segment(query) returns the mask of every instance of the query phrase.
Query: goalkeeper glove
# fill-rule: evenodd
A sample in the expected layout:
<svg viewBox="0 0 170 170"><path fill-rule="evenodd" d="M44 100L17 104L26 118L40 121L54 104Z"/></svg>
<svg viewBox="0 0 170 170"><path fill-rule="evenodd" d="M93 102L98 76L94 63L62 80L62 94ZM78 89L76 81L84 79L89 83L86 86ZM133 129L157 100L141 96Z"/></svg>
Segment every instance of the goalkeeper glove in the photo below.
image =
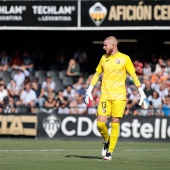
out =
<svg viewBox="0 0 170 170"><path fill-rule="evenodd" d="M140 94L141 97L140 98L139 104L141 107L143 103L143 107L144 109L148 109L148 108L150 105L149 101L144 92L141 86L139 89L138 87L138 90Z"/></svg>
<svg viewBox="0 0 170 170"><path fill-rule="evenodd" d="M85 104L89 104L89 99L92 100L93 100L92 93L92 89L93 91L94 86L90 85L86 90L85 97L84 98Z"/></svg>

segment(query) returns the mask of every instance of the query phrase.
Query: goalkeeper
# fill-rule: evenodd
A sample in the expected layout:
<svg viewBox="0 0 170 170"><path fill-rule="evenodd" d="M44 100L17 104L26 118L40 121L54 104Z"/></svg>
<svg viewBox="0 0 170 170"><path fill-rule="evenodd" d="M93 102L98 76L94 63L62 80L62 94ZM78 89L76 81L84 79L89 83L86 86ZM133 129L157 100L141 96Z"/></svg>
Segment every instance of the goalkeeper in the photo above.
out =
<svg viewBox="0 0 170 170"><path fill-rule="evenodd" d="M118 42L116 38L112 36L108 36L104 41L103 48L106 54L102 56L98 65L96 69L96 72L93 77L88 88L87 88L85 96L85 103L88 104L89 100L93 100L92 93L93 88L96 84L101 74L102 74L101 95L97 113L97 126L100 133L104 140L104 146L102 149L102 154L104 160L112 160L112 155L116 145L119 134L120 120L123 116L126 104L126 87L125 83L126 77L127 72L132 78L136 87L137 87L141 97L140 96L139 106L143 105L143 108L146 109L150 106L149 102L142 88L139 80L135 72L135 69L129 56L118 51L118 47L117 46ZM111 117L111 132L109 137L109 135L106 123L109 117Z"/></svg>

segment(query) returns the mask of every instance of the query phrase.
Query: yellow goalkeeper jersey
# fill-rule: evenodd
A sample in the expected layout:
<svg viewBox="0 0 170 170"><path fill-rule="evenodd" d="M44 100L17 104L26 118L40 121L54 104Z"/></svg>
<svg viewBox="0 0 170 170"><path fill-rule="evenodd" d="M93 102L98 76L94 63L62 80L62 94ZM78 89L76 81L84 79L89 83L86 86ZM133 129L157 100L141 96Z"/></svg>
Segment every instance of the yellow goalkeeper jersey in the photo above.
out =
<svg viewBox="0 0 170 170"><path fill-rule="evenodd" d="M104 54L101 58L99 63L95 71L101 74L102 72L102 78L101 91L102 97L106 98L108 100L126 100L126 86L125 84L127 73L134 75L135 71L134 65L133 64L129 56L124 54L120 52L117 53L113 55L107 56L107 54ZM138 80L136 85L140 85L140 83Z"/></svg>

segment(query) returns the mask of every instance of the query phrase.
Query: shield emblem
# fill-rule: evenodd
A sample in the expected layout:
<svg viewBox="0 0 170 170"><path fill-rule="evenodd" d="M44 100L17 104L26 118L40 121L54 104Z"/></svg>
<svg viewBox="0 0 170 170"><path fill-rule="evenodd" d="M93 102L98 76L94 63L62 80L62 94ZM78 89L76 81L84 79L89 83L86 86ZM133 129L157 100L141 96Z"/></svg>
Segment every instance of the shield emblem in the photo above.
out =
<svg viewBox="0 0 170 170"><path fill-rule="evenodd" d="M43 123L43 127L47 135L51 138L53 138L53 137L57 132L59 129L61 125L61 119L56 116L55 114L52 114L48 116L49 117L44 118L43 122L41 123Z"/></svg>
<svg viewBox="0 0 170 170"><path fill-rule="evenodd" d="M90 6L89 13L90 17L96 26L100 26L103 21L105 18L107 14L107 8L103 6L100 2L95 3L91 8Z"/></svg>

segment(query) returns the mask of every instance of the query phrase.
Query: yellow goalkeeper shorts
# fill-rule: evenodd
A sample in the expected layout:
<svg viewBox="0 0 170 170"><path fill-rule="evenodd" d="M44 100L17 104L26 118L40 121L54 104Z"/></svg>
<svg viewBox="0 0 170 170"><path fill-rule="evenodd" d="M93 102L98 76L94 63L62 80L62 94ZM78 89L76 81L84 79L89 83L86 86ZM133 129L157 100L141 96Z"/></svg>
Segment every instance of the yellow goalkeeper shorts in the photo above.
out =
<svg viewBox="0 0 170 170"><path fill-rule="evenodd" d="M126 100L106 100L105 98L101 97L99 103L98 107L98 111L97 115L106 116L111 117L109 116L118 117L122 118L124 113L126 104Z"/></svg>

